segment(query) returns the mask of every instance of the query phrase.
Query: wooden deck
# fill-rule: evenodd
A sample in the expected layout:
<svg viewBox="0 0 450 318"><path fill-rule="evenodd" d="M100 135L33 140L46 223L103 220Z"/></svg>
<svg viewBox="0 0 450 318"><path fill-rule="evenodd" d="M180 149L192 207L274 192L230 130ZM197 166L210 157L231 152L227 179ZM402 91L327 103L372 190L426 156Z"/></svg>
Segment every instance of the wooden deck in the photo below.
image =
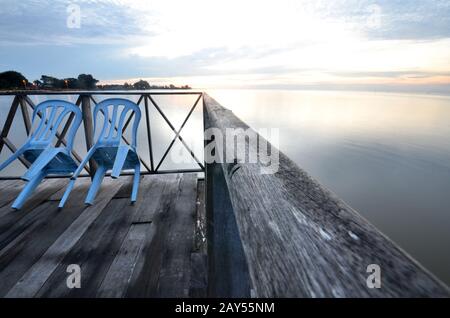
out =
<svg viewBox="0 0 450 318"><path fill-rule="evenodd" d="M14 211L9 206L25 182L18 180L0 180L0 297L179 297L204 296L206 291L206 258L202 241L196 234L198 215L203 215L203 181L197 179L197 174L182 174L152 175L142 177L138 201L135 205L130 205L131 181L130 177L121 177L117 181L106 177L93 206L85 206L84 201L90 182L88 178L80 178L65 208L58 211L58 203L67 183L67 179L48 179L41 184L21 211ZM81 267L81 288L68 289L66 281L70 274L66 270L71 263Z"/></svg>

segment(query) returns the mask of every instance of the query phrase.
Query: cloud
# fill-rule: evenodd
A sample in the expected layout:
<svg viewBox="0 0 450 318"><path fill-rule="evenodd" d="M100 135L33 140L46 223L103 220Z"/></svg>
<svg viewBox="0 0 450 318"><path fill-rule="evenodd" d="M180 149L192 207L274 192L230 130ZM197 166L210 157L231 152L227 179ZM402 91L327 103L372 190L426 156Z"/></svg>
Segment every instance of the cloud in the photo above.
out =
<svg viewBox="0 0 450 318"><path fill-rule="evenodd" d="M144 32L140 27L137 20L132 18L132 10L114 1L86 1L70 1L66 0L54 1L45 0L41 1L29 0L25 1L6 0L2 2L2 19L0 19L0 41L2 45L8 44L23 45L64 45L87 44L112 44L123 43L125 39L131 40L150 35ZM81 14L80 19L81 23L80 28L70 28L67 23L69 16L68 7L72 4L79 5Z"/></svg>
<svg viewBox="0 0 450 318"><path fill-rule="evenodd" d="M6 68L20 68L36 77L43 73L67 75L83 71L93 72L101 79L123 79L140 77L202 79L199 83L205 83L204 77L224 78L224 83L232 81L242 83L248 80L266 84L303 85L335 82L350 85L350 81L367 81L368 85L389 79L402 81L406 78L445 82L450 69L450 2L440 0L333 0L235 0L221 1L199 0L156 0L150 1L128 0L95 0L25 1L3 0L0 24L0 57ZM79 5L81 10L81 28L67 28L67 6L73 3Z"/></svg>
<svg viewBox="0 0 450 318"><path fill-rule="evenodd" d="M433 1L415 0L397 1L399 0L384 0L377 2L381 10L380 15L380 24L378 28L368 28L367 33L369 37L380 39L390 39L425 40L446 38L450 37L450 2L438 0Z"/></svg>

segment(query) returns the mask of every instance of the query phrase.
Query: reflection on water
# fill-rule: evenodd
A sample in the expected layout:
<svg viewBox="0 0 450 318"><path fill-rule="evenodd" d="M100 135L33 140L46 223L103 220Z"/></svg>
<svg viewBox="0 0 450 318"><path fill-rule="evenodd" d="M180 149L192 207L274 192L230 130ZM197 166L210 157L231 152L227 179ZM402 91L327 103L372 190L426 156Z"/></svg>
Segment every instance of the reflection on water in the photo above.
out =
<svg viewBox="0 0 450 318"><path fill-rule="evenodd" d="M337 194L444 281L450 285L450 172L450 97L350 92L316 92L269 90L212 90L208 93L235 113L254 128L280 128L280 149L323 184ZM196 96L160 96L154 98L177 129L195 101ZM156 165L175 134L152 106L150 112L154 156ZM195 154L202 160L202 117L200 106L194 113L181 134L194 149ZM138 146L142 157L149 163L149 152L144 115L139 129ZM18 117L14 120L11 139L19 146L25 139L22 117ZM0 128L3 123L12 98L0 97ZM81 155L85 154L83 129L80 129L76 139L75 148ZM195 168L195 161L188 164L176 164L168 160L160 169L183 168ZM23 174L23 169L18 163L0 174L15 175ZM175 149L189 159L189 155L177 141ZM0 156L0 161L4 161L9 153L5 150ZM33 100L37 103L44 98L35 96ZM127 96L137 102L137 96ZM99 101L106 96L98 96Z"/></svg>
<svg viewBox="0 0 450 318"><path fill-rule="evenodd" d="M315 178L338 195L445 282L450 285L450 97L387 94L377 93L286 91L275 90L212 90L208 92L223 105L231 109L253 128L266 127L280 127L280 149Z"/></svg>

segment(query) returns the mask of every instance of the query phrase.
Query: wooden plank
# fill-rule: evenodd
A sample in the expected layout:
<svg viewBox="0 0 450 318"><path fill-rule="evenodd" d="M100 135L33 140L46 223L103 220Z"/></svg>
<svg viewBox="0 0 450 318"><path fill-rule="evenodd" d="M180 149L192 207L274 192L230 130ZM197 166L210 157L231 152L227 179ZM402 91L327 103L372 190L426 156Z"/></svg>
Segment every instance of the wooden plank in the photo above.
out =
<svg viewBox="0 0 450 318"><path fill-rule="evenodd" d="M205 180L198 180L197 185L196 218L195 235L194 233L195 239L194 248L195 252L191 254L191 272L189 292L189 297L198 298L203 298L207 297L207 290L208 286L207 275L208 271L207 262L206 226L205 192Z"/></svg>
<svg viewBox="0 0 450 318"><path fill-rule="evenodd" d="M0 201L0 208L6 205L7 205L15 199L25 184L23 181L19 180L4 180L0 181L0 194L1 192Z"/></svg>
<svg viewBox="0 0 450 318"><path fill-rule="evenodd" d="M174 199L175 192L178 188L181 177L181 174L171 174L167 175L152 175L144 177L149 179L152 187L148 190L145 204L134 217L133 223L145 223L152 222L158 213L161 213Z"/></svg>
<svg viewBox="0 0 450 318"><path fill-rule="evenodd" d="M155 227L152 221L153 217L158 211L161 199L165 191L167 182L177 180L172 176L158 176L154 175L145 177L142 188L139 195L139 198L136 204L140 205L134 215L133 222L127 235L117 255L107 273L99 289L97 297L124 297L126 294L131 281L132 285L133 274L138 275L137 272L142 269L142 259L145 255L144 252L145 246L151 242L155 233Z"/></svg>
<svg viewBox="0 0 450 318"><path fill-rule="evenodd" d="M21 110L24 123L24 126L26 130L27 136L29 136L31 131L32 125L30 117L28 110L26 101L24 100L22 96L18 96L20 105L21 106Z"/></svg>
<svg viewBox="0 0 450 318"><path fill-rule="evenodd" d="M95 297L98 289L107 271L119 249L121 244L129 229L129 224L130 212L126 209L130 204L128 199L112 199L104 209L101 215L91 225L80 239L64 257L51 275L42 286L36 297ZM81 267L82 283L81 289L69 289L66 285L67 274L66 269L69 264L76 264Z"/></svg>
<svg viewBox="0 0 450 318"><path fill-rule="evenodd" d="M86 145L86 150L89 151L94 144L94 136L93 121L91 108L90 99L89 95L81 95L81 101L83 121L85 137ZM92 157L89 161L89 172L92 178L95 174L96 168L96 162Z"/></svg>
<svg viewBox="0 0 450 318"><path fill-rule="evenodd" d="M205 180L198 180L197 187L196 213L195 238L195 245L194 247L196 252L207 253L206 234L206 217L205 194Z"/></svg>
<svg viewBox="0 0 450 318"><path fill-rule="evenodd" d="M150 184L150 180L143 180L141 187L142 192L138 200L135 205L130 205L130 198L124 198L114 199L115 195L105 208L101 215L96 219L83 236L64 258L54 272L47 280L39 292L38 297L95 297L99 288L116 256L131 226L133 217L141 207L143 203L142 197L146 195L145 190ZM81 289L68 289L66 285L67 274L66 269L69 264L78 264L82 270L82 285ZM126 187L131 180L128 177L121 180L126 182L121 188Z"/></svg>
<svg viewBox="0 0 450 318"><path fill-rule="evenodd" d="M251 284L247 261L243 248L236 219L224 176L222 168L219 163L211 162L213 163L206 162L205 183L205 188L206 228L208 264L208 296L219 297L228 297L232 298L241 297L251 297ZM205 130L213 128L212 124L207 111L204 111L204 126ZM207 148L207 141L205 137L205 152ZM204 153L206 159L208 154Z"/></svg>
<svg viewBox="0 0 450 318"><path fill-rule="evenodd" d="M0 286L0 296L4 296L24 274L44 253L48 248L66 229L80 214L86 208L83 202L89 185L87 182L80 182L75 187L72 195L66 204L65 208L61 211L57 208L58 203L49 201L38 207L41 211L38 218L22 231L19 235L0 251L0 280L2 283ZM62 192L66 189L64 189L58 192Z"/></svg>
<svg viewBox="0 0 450 318"><path fill-rule="evenodd" d="M196 174L183 174L179 190L172 209L168 210L168 215L164 216L164 221L167 227L165 244L163 253L162 267L158 283L158 289L157 293L158 297L189 297L190 269L191 254L193 249L195 221L196 213L197 178Z"/></svg>
<svg viewBox="0 0 450 318"><path fill-rule="evenodd" d="M207 186L206 201L207 236L208 262L208 295L216 297L251 297L251 281L246 257L243 247L236 218L233 212L233 208L226 184L222 169L218 164L206 164L206 182Z"/></svg>
<svg viewBox="0 0 450 318"><path fill-rule="evenodd" d="M11 208L9 204L4 206L0 208L0 238L3 232L8 229L16 222L21 218L28 215L27 211L32 211L53 194L58 191L65 186L67 181L63 179L44 179L41 183L25 203L23 207L18 211ZM1 238L0 243L1 245Z"/></svg>
<svg viewBox="0 0 450 318"><path fill-rule="evenodd" d="M159 274L163 265L163 256L168 230L170 227L170 223L165 221L173 208L174 200L177 194L179 187L181 175L164 175L156 179L159 185L153 189L153 195L158 199L152 202L150 207L147 212L142 214L139 218L135 219L135 223L146 223L151 222L155 227L155 234L150 238L146 239L141 255L137 260L134 271L125 296L134 298L139 297L157 297Z"/></svg>
<svg viewBox="0 0 450 318"><path fill-rule="evenodd" d="M5 297L33 297L38 293L49 278L61 263L64 258L78 242L92 224L99 216L116 192L120 189L121 184L120 180L115 182L104 183L101 188L98 196L94 205L86 208L80 215L56 240L46 251L34 265L28 269L22 277L17 283L8 293ZM65 280L62 282L65 284Z"/></svg>
<svg viewBox="0 0 450 318"><path fill-rule="evenodd" d="M262 163L239 163L237 170L235 164L219 163L226 182L224 186L229 195L232 206L231 212L236 220L251 279L252 295L259 297L447 297L450 293L447 287L426 270L361 216L311 177L283 154L279 151L279 168L274 174L261 174ZM209 127L217 127L225 136L226 129L247 129L248 126L206 94L204 94L204 105ZM378 264L381 269L381 288L367 288L366 281L369 275L366 271L369 264ZM256 151L246 138L240 138L239 145L243 149ZM224 280L229 279L216 270L215 275ZM242 158L244 154L237 150L234 159ZM215 216L221 211L209 211Z"/></svg>
<svg viewBox="0 0 450 318"><path fill-rule="evenodd" d="M0 253L1 253L16 241L38 225L48 222L48 215L54 212L55 205L49 204L49 201L45 200L34 207L33 206L29 209L25 211L23 209L20 211L12 211L3 218L1 219L2 223L0 237ZM60 193L64 190L58 187Z"/></svg>
<svg viewBox="0 0 450 318"><path fill-rule="evenodd" d="M142 253L142 250L144 246L143 242L147 239L151 239L155 232L154 226L150 223L140 223L136 224L132 224L130 229L120 248L118 253L111 265L100 287L97 295L98 297L119 298L125 296L128 286L128 284L133 274L137 260Z"/></svg>
<svg viewBox="0 0 450 318"><path fill-rule="evenodd" d="M115 194L114 199L125 198L131 198L132 184L132 176L121 176L122 182L124 183L119 191ZM145 188L144 184L140 183L139 196L142 194L140 192L146 191L143 189ZM141 183L144 179L145 178L141 176ZM145 180L146 183L149 180Z"/></svg>
<svg viewBox="0 0 450 318"><path fill-rule="evenodd" d="M194 298L203 298L207 297L207 253L192 253L191 256L191 265L190 263L191 271L189 289L189 297Z"/></svg>

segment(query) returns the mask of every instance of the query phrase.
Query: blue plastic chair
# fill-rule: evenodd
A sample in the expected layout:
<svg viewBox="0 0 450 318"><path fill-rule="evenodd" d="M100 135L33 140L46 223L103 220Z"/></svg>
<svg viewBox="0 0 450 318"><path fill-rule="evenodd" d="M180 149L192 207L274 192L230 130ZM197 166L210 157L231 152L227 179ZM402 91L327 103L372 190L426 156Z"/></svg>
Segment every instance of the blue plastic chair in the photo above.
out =
<svg viewBox="0 0 450 318"><path fill-rule="evenodd" d="M76 179L88 161L93 158L97 164L97 170L93 178L85 203L91 206L107 171L112 169L111 178L118 178L122 170L134 169L134 175L131 199L132 204L136 201L137 197L140 175L140 162L136 150L137 131L141 116L141 112L138 106L129 100L117 98L112 99L107 99L97 104L94 110L94 134L97 127L97 116L100 111L104 114L103 126L97 140L72 176L69 184L60 202L59 207L62 208L74 186ZM134 112L134 121L132 129L132 145L121 145L122 131L127 112ZM112 108L112 117L109 121L109 112Z"/></svg>
<svg viewBox="0 0 450 318"><path fill-rule="evenodd" d="M0 165L0 171L22 155L32 164L21 179L29 181L14 202L11 208L18 209L22 207L26 200L47 174L69 174L75 171L77 164L70 155L73 145L73 141L77 130L82 120L82 114L79 108L72 103L60 100L49 100L43 102L36 106L33 112L32 118L33 124L40 113L41 120L36 129L29 137L23 146L18 149L13 155ZM68 133L66 146L58 147L54 147L52 142L56 133L64 118L72 113L75 114Z"/></svg>

